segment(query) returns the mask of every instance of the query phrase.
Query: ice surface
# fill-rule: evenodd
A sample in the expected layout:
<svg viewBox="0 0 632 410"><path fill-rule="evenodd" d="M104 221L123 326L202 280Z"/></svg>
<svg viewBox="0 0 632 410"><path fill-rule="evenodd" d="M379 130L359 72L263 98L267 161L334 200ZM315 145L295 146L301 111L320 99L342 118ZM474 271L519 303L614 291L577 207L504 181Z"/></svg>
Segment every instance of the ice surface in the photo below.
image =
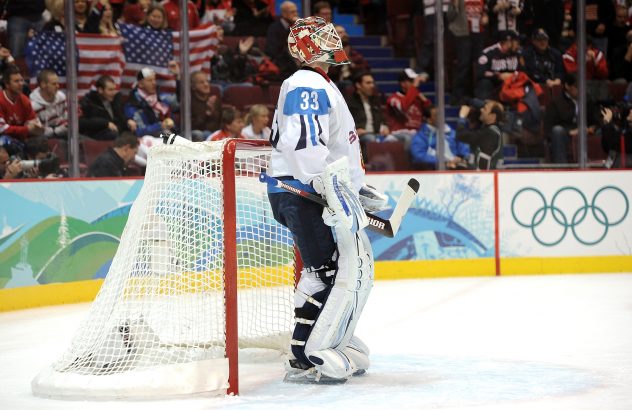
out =
<svg viewBox="0 0 632 410"><path fill-rule="evenodd" d="M278 353L253 349L241 352L241 395L237 397L189 397L165 400L98 402L52 400L33 397L29 383L40 370L63 353L87 309L87 304L44 308L0 314L0 409L213 409L217 408L242 409L516 409L632 410L632 274L599 274L440 279L377 282L356 332L371 348L372 366L367 374L338 386L293 385L281 382L284 373Z"/></svg>

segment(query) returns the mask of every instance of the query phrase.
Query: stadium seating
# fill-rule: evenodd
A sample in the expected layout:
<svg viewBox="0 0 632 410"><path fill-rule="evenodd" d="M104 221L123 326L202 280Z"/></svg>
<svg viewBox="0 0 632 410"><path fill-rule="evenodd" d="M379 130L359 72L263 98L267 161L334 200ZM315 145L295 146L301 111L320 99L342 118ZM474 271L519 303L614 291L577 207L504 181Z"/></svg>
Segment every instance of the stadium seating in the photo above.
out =
<svg viewBox="0 0 632 410"><path fill-rule="evenodd" d="M587 135L587 160L589 163L598 164L602 163L607 157L607 154L603 150L601 146L601 136L589 132ZM578 155L579 149L579 143L578 136L574 136L571 140L571 144L570 161L575 163L579 161Z"/></svg>
<svg viewBox="0 0 632 410"><path fill-rule="evenodd" d="M221 99L222 95L222 88L215 84L211 84L210 87L210 94L213 95L214 95Z"/></svg>
<svg viewBox="0 0 632 410"><path fill-rule="evenodd" d="M280 92L281 85L275 84L270 84L265 90L267 93L267 104L271 105L276 106Z"/></svg>
<svg viewBox="0 0 632 410"><path fill-rule="evenodd" d="M367 169L373 171L403 171L410 170L410 164L409 155L401 142L371 142L367 144Z"/></svg>
<svg viewBox="0 0 632 410"><path fill-rule="evenodd" d="M86 164L89 166L95 161L98 156L109 148L113 146L114 141L104 141L96 140L88 138L83 138L81 141L81 146Z"/></svg>
<svg viewBox="0 0 632 410"><path fill-rule="evenodd" d="M389 43L393 48L395 55L401 57L406 55L406 46L410 43L409 34L409 23L413 8L413 0L387 0L386 4L387 12L387 28Z"/></svg>
<svg viewBox="0 0 632 410"><path fill-rule="evenodd" d="M228 105L233 105L241 111L243 111L247 105L260 104L267 104L268 100L261 87L260 86L238 85L231 85L224 90L222 98L222 103Z"/></svg>

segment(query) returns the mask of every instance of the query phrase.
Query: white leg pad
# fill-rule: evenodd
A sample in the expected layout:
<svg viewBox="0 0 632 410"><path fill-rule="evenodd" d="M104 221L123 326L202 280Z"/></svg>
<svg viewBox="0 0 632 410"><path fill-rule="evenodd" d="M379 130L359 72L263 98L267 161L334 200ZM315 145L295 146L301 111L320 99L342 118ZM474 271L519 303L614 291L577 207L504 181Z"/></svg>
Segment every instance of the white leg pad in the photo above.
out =
<svg viewBox="0 0 632 410"><path fill-rule="evenodd" d="M357 370L362 370L366 371L370 367L369 353L369 349L357 336L353 336L346 347L342 351L350 360L353 367Z"/></svg>
<svg viewBox="0 0 632 410"><path fill-rule="evenodd" d="M359 318L372 288L374 275L373 268L373 255L368 238L363 230L354 234L343 227L334 227L339 254L338 263L338 271L334 285L328 297L305 345L305 353L309 360L326 376L337 378L345 378L350 376L359 369L367 370L368 364L368 349L358 338L355 342L350 343Z"/></svg>

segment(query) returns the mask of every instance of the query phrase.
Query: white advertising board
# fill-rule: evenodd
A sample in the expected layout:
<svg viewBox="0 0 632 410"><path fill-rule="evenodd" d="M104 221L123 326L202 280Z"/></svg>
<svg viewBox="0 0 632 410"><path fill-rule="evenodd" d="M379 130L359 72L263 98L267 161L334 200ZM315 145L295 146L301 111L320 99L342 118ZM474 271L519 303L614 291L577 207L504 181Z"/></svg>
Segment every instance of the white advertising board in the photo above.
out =
<svg viewBox="0 0 632 410"><path fill-rule="evenodd" d="M499 225L501 257L536 257L632 255L632 212L629 207L632 197L632 171L560 171L534 172L499 172Z"/></svg>

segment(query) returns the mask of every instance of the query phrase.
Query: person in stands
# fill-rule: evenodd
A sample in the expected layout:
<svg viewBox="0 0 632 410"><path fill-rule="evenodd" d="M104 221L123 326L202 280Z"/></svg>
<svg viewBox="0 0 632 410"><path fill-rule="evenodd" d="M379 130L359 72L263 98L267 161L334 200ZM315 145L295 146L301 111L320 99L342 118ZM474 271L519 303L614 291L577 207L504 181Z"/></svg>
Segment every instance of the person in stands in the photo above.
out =
<svg viewBox="0 0 632 410"><path fill-rule="evenodd" d="M79 120L79 129L80 133L94 139L101 140L113 140L125 131L136 132L137 124L133 119L126 119L124 112L124 108L121 95L118 91L114 80L109 75L103 75L98 78L95 84L96 89L89 92L80 100L80 108L81 114Z"/></svg>
<svg viewBox="0 0 632 410"><path fill-rule="evenodd" d="M245 138L252 139L268 140L270 136L271 130L268 125L270 121L270 114L268 108L262 104L256 104L251 107L247 116L246 117L246 127L242 129L242 134Z"/></svg>
<svg viewBox="0 0 632 410"><path fill-rule="evenodd" d="M221 120L221 101L219 97L211 94L211 88L208 74L201 71L196 71L191 74L191 119L192 137L193 141L204 141L214 132L220 128Z"/></svg>
<svg viewBox="0 0 632 410"><path fill-rule="evenodd" d="M158 93L155 70L148 68L143 68L137 74L137 86L133 89L128 102L124 108L127 119L131 119L136 123L137 127L135 132L137 136L151 135L155 137L159 136L163 130L175 130L175 122L173 118L173 112L179 108L177 98L177 94L163 93ZM176 71L179 73L179 66Z"/></svg>
<svg viewBox="0 0 632 410"><path fill-rule="evenodd" d="M431 101L420 92L418 88L421 83L427 80L428 76L425 74L417 74L411 69L405 69L398 77L400 91L392 94L387 100L387 122L391 133L402 143L407 151L413 136L422 125L423 115L423 108L431 106Z"/></svg>
<svg viewBox="0 0 632 410"><path fill-rule="evenodd" d="M101 154L97 158L89 167L88 172L88 177L122 177L128 175L127 165L134 160L138 150L138 139L132 132L124 132L116 139L113 146Z"/></svg>
<svg viewBox="0 0 632 410"><path fill-rule="evenodd" d="M14 65L9 65L2 74L2 79L3 89L0 93L0 135L5 135L18 140L23 140L42 135L45 131L40 121L37 117L29 99L23 92L24 80L19 68Z"/></svg>
<svg viewBox="0 0 632 410"><path fill-rule="evenodd" d="M55 71L47 69L43 69L37 76L38 86L29 96L34 110L44 128L43 136L47 138L67 138L67 112L66 97L64 93L60 91L59 78Z"/></svg>
<svg viewBox="0 0 632 410"><path fill-rule="evenodd" d="M216 141L228 138L243 138L242 131L245 125L244 120L240 111L233 107L225 107L222 111L222 127L207 138L207 141Z"/></svg>

